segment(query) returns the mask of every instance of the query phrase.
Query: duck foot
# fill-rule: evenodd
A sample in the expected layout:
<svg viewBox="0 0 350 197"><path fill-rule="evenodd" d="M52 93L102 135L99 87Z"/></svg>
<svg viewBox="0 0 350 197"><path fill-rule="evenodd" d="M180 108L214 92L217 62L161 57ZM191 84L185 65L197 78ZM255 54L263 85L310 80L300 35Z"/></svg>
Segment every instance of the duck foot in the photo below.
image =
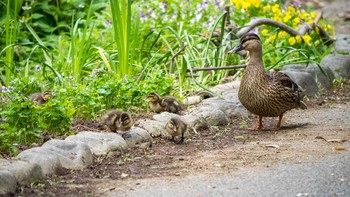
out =
<svg viewBox="0 0 350 197"><path fill-rule="evenodd" d="M248 130L257 131L265 130L263 127L258 126L254 127L248 128Z"/></svg>
<svg viewBox="0 0 350 197"><path fill-rule="evenodd" d="M281 127L282 117L283 119L283 113L279 115L279 119L277 124L275 128L272 128L271 131L279 131Z"/></svg>
<svg viewBox="0 0 350 197"><path fill-rule="evenodd" d="M259 122L258 126L251 128L247 128L250 130L256 131L260 131L263 130L262 120L262 116L258 116L259 120Z"/></svg>

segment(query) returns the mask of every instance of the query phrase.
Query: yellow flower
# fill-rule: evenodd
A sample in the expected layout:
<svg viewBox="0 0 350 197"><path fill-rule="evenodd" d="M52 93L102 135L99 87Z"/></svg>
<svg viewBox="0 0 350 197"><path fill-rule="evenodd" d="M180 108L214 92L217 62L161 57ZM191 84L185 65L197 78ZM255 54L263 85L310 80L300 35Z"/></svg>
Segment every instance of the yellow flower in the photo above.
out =
<svg viewBox="0 0 350 197"><path fill-rule="evenodd" d="M271 10L271 6L269 4L263 7L263 12L269 12Z"/></svg>
<svg viewBox="0 0 350 197"><path fill-rule="evenodd" d="M283 18L283 22L287 22L292 18L290 14L287 12Z"/></svg>
<svg viewBox="0 0 350 197"><path fill-rule="evenodd" d="M327 27L327 29L333 31L334 29L334 27L332 25L328 24Z"/></svg>
<svg viewBox="0 0 350 197"><path fill-rule="evenodd" d="M278 39L282 39L286 38L288 34L284 31L281 31L278 35Z"/></svg>
<svg viewBox="0 0 350 197"><path fill-rule="evenodd" d="M311 37L307 34L302 37L305 43L310 46L311 44L310 45Z"/></svg>
<svg viewBox="0 0 350 197"><path fill-rule="evenodd" d="M265 36L268 34L268 30L267 29L263 29L261 32L262 35Z"/></svg>
<svg viewBox="0 0 350 197"><path fill-rule="evenodd" d="M296 39L294 37L290 37L288 40L290 45L294 45L296 43Z"/></svg>
<svg viewBox="0 0 350 197"><path fill-rule="evenodd" d="M317 27L315 27L316 32L319 34L320 29Z"/></svg>
<svg viewBox="0 0 350 197"><path fill-rule="evenodd" d="M304 12L300 13L300 15L299 15L301 19L305 20L306 19L310 16L308 15L310 14Z"/></svg>
<svg viewBox="0 0 350 197"><path fill-rule="evenodd" d="M236 8L241 9L247 9L252 6L259 7L260 7L260 0L248 0L244 1L238 0L231 0L231 1L234 5Z"/></svg>
<svg viewBox="0 0 350 197"><path fill-rule="evenodd" d="M293 26L295 27L299 25L300 23L300 19L301 18L297 17L293 19Z"/></svg>
<svg viewBox="0 0 350 197"><path fill-rule="evenodd" d="M282 12L279 6L279 4L276 4L272 6L272 12L277 13L281 13Z"/></svg>
<svg viewBox="0 0 350 197"><path fill-rule="evenodd" d="M292 14L297 12L295 8L291 6L288 7L288 12L292 13Z"/></svg>
<svg viewBox="0 0 350 197"><path fill-rule="evenodd" d="M312 12L311 15L312 19L315 19L317 17L317 13L316 12Z"/></svg>
<svg viewBox="0 0 350 197"><path fill-rule="evenodd" d="M274 35L269 36L266 41L268 43L272 43L276 38L276 34L272 34Z"/></svg>
<svg viewBox="0 0 350 197"><path fill-rule="evenodd" d="M279 13L275 13L275 14L272 19L276 21L282 22L282 19Z"/></svg>
<svg viewBox="0 0 350 197"><path fill-rule="evenodd" d="M301 39L302 40L300 36L299 35L295 37L297 43L301 43Z"/></svg>

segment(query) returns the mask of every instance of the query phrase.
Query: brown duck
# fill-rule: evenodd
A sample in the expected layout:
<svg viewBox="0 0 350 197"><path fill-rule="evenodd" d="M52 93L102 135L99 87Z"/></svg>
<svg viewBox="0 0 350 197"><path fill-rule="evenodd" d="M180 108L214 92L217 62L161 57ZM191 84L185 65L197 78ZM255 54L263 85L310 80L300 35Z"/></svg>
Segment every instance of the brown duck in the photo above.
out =
<svg viewBox="0 0 350 197"><path fill-rule="evenodd" d="M239 100L246 109L259 117L259 123L257 127L252 128L252 130L263 130L262 117L279 117L277 125L273 130L279 130L281 127L281 123L283 115L286 111L296 108L307 109L306 105L301 100L301 88L285 74L276 71L268 73L265 72L262 57L262 45L259 37L253 33L247 33L241 37L239 45L227 53L236 53L242 50L247 50L249 53L249 61L243 75L238 94Z"/></svg>
<svg viewBox="0 0 350 197"><path fill-rule="evenodd" d="M123 131L129 131L133 124L133 121L130 115L126 112L118 110L109 110L103 115L102 120L101 122L107 126L112 132Z"/></svg>
<svg viewBox="0 0 350 197"><path fill-rule="evenodd" d="M175 97L169 96L160 97L157 93L150 93L148 97L147 98L148 101L150 106L150 111L158 113L166 111L169 112L174 113L178 113L185 108L182 106L184 105L180 104L180 103Z"/></svg>
<svg viewBox="0 0 350 197"><path fill-rule="evenodd" d="M187 130L187 124L181 120L181 119L177 117L173 117L168 121L166 125L166 129L168 133L168 134L172 136L172 141L174 141L176 143L182 143L184 140L184 134ZM181 135L181 139L179 140L175 140L175 137Z"/></svg>
<svg viewBox="0 0 350 197"><path fill-rule="evenodd" d="M52 96L52 92L48 90L45 90L47 91L35 93L30 96L30 100L33 102L36 102L37 106L39 106L48 102L48 101Z"/></svg>

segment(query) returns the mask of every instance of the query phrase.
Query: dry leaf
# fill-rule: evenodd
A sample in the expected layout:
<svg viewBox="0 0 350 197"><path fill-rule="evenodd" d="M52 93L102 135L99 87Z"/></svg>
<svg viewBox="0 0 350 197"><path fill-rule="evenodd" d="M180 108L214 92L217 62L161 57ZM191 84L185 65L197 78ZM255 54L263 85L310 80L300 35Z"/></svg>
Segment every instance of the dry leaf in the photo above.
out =
<svg viewBox="0 0 350 197"><path fill-rule="evenodd" d="M330 139L325 141L330 142L338 142L339 143L347 141L344 139Z"/></svg>
<svg viewBox="0 0 350 197"><path fill-rule="evenodd" d="M275 148L279 148L281 146L270 144L272 145L266 145L266 147Z"/></svg>
<svg viewBox="0 0 350 197"><path fill-rule="evenodd" d="M320 136L316 136L315 139L321 139L327 141L324 137Z"/></svg>
<svg viewBox="0 0 350 197"><path fill-rule="evenodd" d="M346 148L344 147L334 147L331 149L339 151L346 150Z"/></svg>

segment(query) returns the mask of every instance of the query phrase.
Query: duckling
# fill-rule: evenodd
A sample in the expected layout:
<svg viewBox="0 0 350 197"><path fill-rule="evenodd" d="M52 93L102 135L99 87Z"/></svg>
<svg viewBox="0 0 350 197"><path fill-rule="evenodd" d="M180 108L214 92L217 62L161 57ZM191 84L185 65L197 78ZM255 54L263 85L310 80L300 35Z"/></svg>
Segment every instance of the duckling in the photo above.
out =
<svg viewBox="0 0 350 197"><path fill-rule="evenodd" d="M48 102L48 101L52 96L52 92L48 90L47 90L42 93L41 92L32 94L30 98L30 99L32 102L36 102L37 104L37 106L39 106Z"/></svg>
<svg viewBox="0 0 350 197"><path fill-rule="evenodd" d="M184 109L183 105L181 104L180 103L175 97L170 96L166 96L162 98L161 101L160 105L163 107L164 107L165 111L173 113L178 113Z"/></svg>
<svg viewBox="0 0 350 197"><path fill-rule="evenodd" d="M147 98L148 103L149 101L150 111L152 112L159 113L165 111L165 107L161 106L161 98L158 94L154 93L150 93L148 97Z"/></svg>
<svg viewBox="0 0 350 197"><path fill-rule="evenodd" d="M109 128L112 132L123 131L129 131L133 124L133 121L130 115L126 112L118 110L109 110L103 115L102 120L101 122L107 126L109 127Z"/></svg>
<svg viewBox="0 0 350 197"><path fill-rule="evenodd" d="M174 113L178 113L182 110L184 110L184 107L175 97L169 96L160 97L157 93L150 93L148 97L147 97L150 107L150 111L158 113L166 111L169 112Z"/></svg>
<svg viewBox="0 0 350 197"><path fill-rule="evenodd" d="M187 124L179 118L177 117L173 117L167 122L166 127L167 132L172 136L172 141L174 141L176 143L182 143L184 140L184 133L186 132L187 128ZM175 139L176 136L178 136L181 135L181 139L177 141Z"/></svg>
<svg viewBox="0 0 350 197"><path fill-rule="evenodd" d="M238 94L238 97L243 106L249 111L259 117L259 124L251 130L263 130L262 117L279 117L277 125L271 130L280 130L283 114L287 111L296 108L307 109L306 105L302 101L301 95L302 89L285 74L276 71L269 73L265 73L262 57L262 45L259 36L253 33L247 33L241 37L239 45L227 53L236 53L242 50L248 50L250 58L242 78Z"/></svg>

